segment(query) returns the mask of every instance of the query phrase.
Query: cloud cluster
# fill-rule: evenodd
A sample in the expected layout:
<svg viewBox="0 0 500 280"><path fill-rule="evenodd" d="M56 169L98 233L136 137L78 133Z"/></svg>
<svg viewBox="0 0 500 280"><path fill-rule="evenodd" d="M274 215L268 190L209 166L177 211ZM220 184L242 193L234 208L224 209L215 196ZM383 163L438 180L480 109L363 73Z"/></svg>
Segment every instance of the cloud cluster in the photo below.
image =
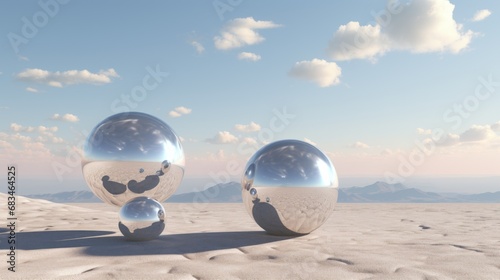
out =
<svg viewBox="0 0 500 280"><path fill-rule="evenodd" d="M173 110L169 112L169 116L174 118L181 117L179 116L190 114L192 111L192 109L182 106L178 107L177 107Z"/></svg>
<svg viewBox="0 0 500 280"><path fill-rule="evenodd" d="M10 137L11 140L16 140L21 141L28 142L32 140L32 138L28 136L21 135L20 132L33 133L37 133L40 135L34 139L37 141L42 142L63 143L64 141L63 139L54 135L54 133L58 131L58 126L47 127L41 125L36 127L30 126L23 126L19 124L15 123L11 123L10 127L11 131L16 132L16 134L12 134Z"/></svg>
<svg viewBox="0 0 500 280"><path fill-rule="evenodd" d="M279 27L281 26L271 21L260 21L256 20L252 17L248 17L246 18L237 18L230 21L221 29L220 35L213 37L215 47L220 50L227 50L260 43L266 39L256 31L260 29L267 29Z"/></svg>
<svg viewBox="0 0 500 280"><path fill-rule="evenodd" d="M490 140L494 140L500 138L500 121L491 125L472 125L471 127L459 134L451 133L446 133L439 137L432 134L436 131L425 129L417 129L417 132L425 130L426 134L420 133L422 135L433 135L433 138L434 139L428 138L424 139L424 143L435 140L437 146L448 147L472 143L474 144L485 143L487 144Z"/></svg>
<svg viewBox="0 0 500 280"><path fill-rule="evenodd" d="M396 50L407 51L414 53L443 52L458 53L468 46L474 34L471 30L463 31L463 26L457 23L453 18L454 5L447 0L420 0L410 2L397 9L397 13L377 17L378 22L374 24L362 25L358 22L352 21L338 28L330 42L328 52L331 58L339 61L357 59L373 59L387 52Z"/></svg>
<svg viewBox="0 0 500 280"><path fill-rule="evenodd" d="M120 77L113 68L106 70L102 70L97 73L93 73L87 70L72 70L61 72L60 71L52 72L46 70L29 68L17 74L16 78L22 81L29 82L34 82L48 85L54 87L58 87L60 88L67 85L82 84L89 84L98 85L110 83L113 78Z"/></svg>
<svg viewBox="0 0 500 280"><path fill-rule="evenodd" d="M50 118L53 120L63 121L68 122L78 122L79 120L79 118L75 115L67 113L68 114L61 115L56 113Z"/></svg>
<svg viewBox="0 0 500 280"><path fill-rule="evenodd" d="M296 63L289 72L289 76L301 79L311 81L315 83L321 87L326 87L334 85L340 83L341 69L335 62L328 62L324 60L314 58L316 59L309 61L301 61Z"/></svg>
<svg viewBox="0 0 500 280"><path fill-rule="evenodd" d="M248 52L242 52L238 54L238 59L241 60L255 61L259 61L261 58L261 56L254 53Z"/></svg>

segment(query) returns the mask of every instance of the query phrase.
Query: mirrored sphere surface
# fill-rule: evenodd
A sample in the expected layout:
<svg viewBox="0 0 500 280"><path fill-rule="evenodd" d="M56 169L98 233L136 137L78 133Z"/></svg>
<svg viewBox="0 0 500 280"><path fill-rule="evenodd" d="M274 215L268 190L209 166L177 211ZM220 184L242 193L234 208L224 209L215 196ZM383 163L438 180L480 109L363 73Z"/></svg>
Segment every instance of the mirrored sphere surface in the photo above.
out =
<svg viewBox="0 0 500 280"><path fill-rule="evenodd" d="M117 225L125 238L136 241L143 241L158 238L165 228L165 210L159 202L151 198L143 197L137 197L124 204L120 210L120 221Z"/></svg>
<svg viewBox="0 0 500 280"><path fill-rule="evenodd" d="M162 233L165 227L165 209L159 202L153 199L145 197L136 197L121 207L119 214L120 217L119 228L122 233L127 239L137 241L143 241L155 239Z"/></svg>
<svg viewBox="0 0 500 280"><path fill-rule="evenodd" d="M121 206L133 198L141 196L150 197L162 202L172 195L180 184L184 174L184 154L182 146L178 137L168 125L159 119L147 114L135 112L126 112L111 116L99 123L92 131L85 142L82 163L82 169L86 182L95 195L105 202L112 205Z"/></svg>
<svg viewBox="0 0 500 280"><path fill-rule="evenodd" d="M241 182L242 188L242 198L248 212L258 225L271 234L278 235L295 235L308 234L322 225L333 212L338 196L338 178L333 165L327 156L314 146L308 143L297 140L281 140L269 144L263 147L252 156L246 165Z"/></svg>

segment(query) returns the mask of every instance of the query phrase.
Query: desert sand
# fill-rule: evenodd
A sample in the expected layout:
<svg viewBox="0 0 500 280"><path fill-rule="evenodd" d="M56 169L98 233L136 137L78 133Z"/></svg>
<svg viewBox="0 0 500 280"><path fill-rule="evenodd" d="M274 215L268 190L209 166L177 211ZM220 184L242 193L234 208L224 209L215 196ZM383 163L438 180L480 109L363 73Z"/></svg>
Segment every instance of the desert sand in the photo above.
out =
<svg viewBox="0 0 500 280"><path fill-rule="evenodd" d="M167 214L167 227L158 239L146 242L131 242L124 239L117 227L119 208L103 204L58 204L40 200L17 197L18 220L17 227L16 273L7 271L6 240L7 209L3 206L0 215L1 264L0 279L377 279L500 279L500 204L337 204L334 213L323 226L308 235L296 237L280 237L268 235L250 218L242 204L164 204ZM3 202L8 201L3 193L0 198Z"/></svg>

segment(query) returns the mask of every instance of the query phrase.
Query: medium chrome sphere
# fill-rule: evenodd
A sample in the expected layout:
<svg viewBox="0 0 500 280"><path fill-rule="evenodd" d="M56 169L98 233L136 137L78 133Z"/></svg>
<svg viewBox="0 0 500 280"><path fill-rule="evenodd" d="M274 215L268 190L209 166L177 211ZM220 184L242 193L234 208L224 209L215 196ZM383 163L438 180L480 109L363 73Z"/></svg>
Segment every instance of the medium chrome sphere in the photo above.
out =
<svg viewBox="0 0 500 280"><path fill-rule="evenodd" d="M162 233L165 227L165 209L159 202L153 199L145 197L137 197L128 202L123 206L121 208L119 214L120 217L119 228L122 233L127 239L135 241L143 241L155 239Z"/></svg>
<svg viewBox="0 0 500 280"><path fill-rule="evenodd" d="M84 153L82 163L82 169L86 182L95 195L105 202L112 205L121 206L133 198L143 196L150 197L162 202L172 195L180 184L184 174L184 153L179 138L169 126L159 119L144 113L132 112L114 114L97 125L89 135L84 146Z"/></svg>
<svg viewBox="0 0 500 280"><path fill-rule="evenodd" d="M294 140L281 140L267 145L256 152L247 163L241 183L242 187L242 198L248 212L258 225L271 234L278 235L295 235L308 234L322 225L333 212L338 196L338 178L333 165L326 155L312 145L302 141Z"/></svg>

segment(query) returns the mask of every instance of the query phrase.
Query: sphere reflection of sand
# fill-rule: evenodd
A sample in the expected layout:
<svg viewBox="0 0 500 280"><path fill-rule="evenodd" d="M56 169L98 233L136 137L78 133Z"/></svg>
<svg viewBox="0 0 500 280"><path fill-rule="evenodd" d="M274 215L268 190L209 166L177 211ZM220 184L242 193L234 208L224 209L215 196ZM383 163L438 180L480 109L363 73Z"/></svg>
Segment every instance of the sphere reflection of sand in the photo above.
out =
<svg viewBox="0 0 500 280"><path fill-rule="evenodd" d="M126 202L139 195L153 198L161 202L165 200L175 192L183 177L184 171L182 167L172 164L168 168L166 173L161 172L161 163L155 162L135 162L113 161L95 161L83 164L83 173L86 174L85 179L92 192L104 202L118 206L123 206ZM148 181L147 176L150 178L158 177L158 183L152 188L153 184L146 184L155 181L151 179ZM114 183L116 187L106 189L104 184L111 185ZM120 186L123 186L124 192L120 192ZM118 190L114 193L110 192L111 189ZM103 180L107 176L107 180Z"/></svg>
<svg viewBox="0 0 500 280"><path fill-rule="evenodd" d="M258 198L253 200L249 192L243 192L243 200L247 209L251 209L250 214L258 224L260 226L269 233L277 235L288 235L307 234L321 226L331 215L336 204L338 193L337 188L317 188L312 191L311 188L305 187L284 188L274 187L255 187Z"/></svg>

